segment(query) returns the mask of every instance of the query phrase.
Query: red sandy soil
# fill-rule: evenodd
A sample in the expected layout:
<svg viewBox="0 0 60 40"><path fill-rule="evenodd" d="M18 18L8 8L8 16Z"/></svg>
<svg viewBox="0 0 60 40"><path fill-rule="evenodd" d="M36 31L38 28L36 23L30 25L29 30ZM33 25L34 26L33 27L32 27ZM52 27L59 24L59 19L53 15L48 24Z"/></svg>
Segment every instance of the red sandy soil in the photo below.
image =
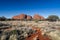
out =
<svg viewBox="0 0 60 40"><path fill-rule="evenodd" d="M42 33L39 28L33 27L33 30L37 30L36 33L32 34L28 37L27 36L26 40L50 40L50 38L46 36L45 37L40 33Z"/></svg>

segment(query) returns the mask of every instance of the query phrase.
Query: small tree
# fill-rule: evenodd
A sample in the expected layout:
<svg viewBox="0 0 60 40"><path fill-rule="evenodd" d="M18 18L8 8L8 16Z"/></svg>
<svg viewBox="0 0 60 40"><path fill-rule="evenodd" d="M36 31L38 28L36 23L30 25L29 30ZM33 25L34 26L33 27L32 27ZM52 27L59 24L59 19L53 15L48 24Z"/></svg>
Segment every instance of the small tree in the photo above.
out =
<svg viewBox="0 0 60 40"><path fill-rule="evenodd" d="M3 16L1 17L0 18L1 21L5 21L6 19L7 18Z"/></svg>
<svg viewBox="0 0 60 40"><path fill-rule="evenodd" d="M55 15L52 15L48 16L47 20L51 21L55 21L59 20L59 17Z"/></svg>

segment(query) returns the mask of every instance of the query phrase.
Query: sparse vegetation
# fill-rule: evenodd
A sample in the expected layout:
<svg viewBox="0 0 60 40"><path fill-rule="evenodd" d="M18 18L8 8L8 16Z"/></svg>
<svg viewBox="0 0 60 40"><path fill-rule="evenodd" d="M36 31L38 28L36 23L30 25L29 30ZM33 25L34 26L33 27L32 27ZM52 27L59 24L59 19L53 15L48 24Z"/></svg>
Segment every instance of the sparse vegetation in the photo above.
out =
<svg viewBox="0 0 60 40"><path fill-rule="evenodd" d="M60 21L58 22L54 22L44 21L40 21L36 20L38 21L0 21L0 24L1 22L3 26L1 28L2 28L1 30L0 28L0 35L1 35L0 38L1 40L1 38L7 40L5 39L12 40L10 39L14 40L17 39L18 40L24 40L27 36L30 37L28 36L36 32L36 30L32 30L32 27L36 27L40 28L43 34L45 36L44 34L47 34L45 35L50 36L50 39L52 37L52 40L54 40L55 36L52 36L54 34L55 35L55 34L58 35L58 39L57 37L56 40L59 40L60 35L58 34L57 33L57 32L60 33L59 31L60 31L59 27L60 29L60 24L59 26L60 22ZM8 28L4 27L7 26L8 26ZM7 28L5 29L3 29L3 28ZM10 27L11 25L11 29ZM1 23L0 25L1 26ZM7 24L7 25L6 26L6 24ZM14 37L13 38L13 36L14 36ZM15 38L15 39L14 39L14 38Z"/></svg>
<svg viewBox="0 0 60 40"><path fill-rule="evenodd" d="M36 24L39 20L35 20Z"/></svg>

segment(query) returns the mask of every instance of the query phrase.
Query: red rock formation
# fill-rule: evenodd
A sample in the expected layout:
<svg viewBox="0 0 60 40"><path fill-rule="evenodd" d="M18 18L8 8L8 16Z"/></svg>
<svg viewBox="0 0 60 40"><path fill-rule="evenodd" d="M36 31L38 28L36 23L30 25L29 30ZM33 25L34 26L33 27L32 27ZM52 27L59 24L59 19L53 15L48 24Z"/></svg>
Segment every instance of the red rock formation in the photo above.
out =
<svg viewBox="0 0 60 40"><path fill-rule="evenodd" d="M19 16L13 16L12 19L19 19Z"/></svg>
<svg viewBox="0 0 60 40"><path fill-rule="evenodd" d="M43 20L44 18L44 17L37 14L36 13L33 17L33 19L38 20Z"/></svg>
<svg viewBox="0 0 60 40"><path fill-rule="evenodd" d="M26 19L27 15L23 14L20 14L19 17L19 19Z"/></svg>
<svg viewBox="0 0 60 40"><path fill-rule="evenodd" d="M28 16L24 14L19 14L21 15L13 16L12 19L24 19Z"/></svg>
<svg viewBox="0 0 60 40"><path fill-rule="evenodd" d="M32 16L27 15L27 20L31 20L32 18Z"/></svg>
<svg viewBox="0 0 60 40"><path fill-rule="evenodd" d="M32 19L32 16L27 15L23 14L19 14L21 15L13 16L12 19L25 19L29 20ZM33 19L39 20L43 20L44 18L44 17L37 14L36 13L33 17Z"/></svg>

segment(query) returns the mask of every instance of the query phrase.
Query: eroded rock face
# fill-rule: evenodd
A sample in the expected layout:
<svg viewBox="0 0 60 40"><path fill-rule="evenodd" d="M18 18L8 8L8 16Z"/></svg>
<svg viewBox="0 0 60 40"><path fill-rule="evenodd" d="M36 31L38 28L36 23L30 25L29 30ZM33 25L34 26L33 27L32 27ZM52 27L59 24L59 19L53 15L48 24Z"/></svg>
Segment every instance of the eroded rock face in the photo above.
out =
<svg viewBox="0 0 60 40"><path fill-rule="evenodd" d="M44 18L44 17L37 14L36 13L33 17L33 19L38 20L43 20Z"/></svg>
<svg viewBox="0 0 60 40"><path fill-rule="evenodd" d="M13 16L12 19L19 19L18 16Z"/></svg>
<svg viewBox="0 0 60 40"><path fill-rule="evenodd" d="M21 15L13 16L12 19L26 19L27 15L23 14L19 14Z"/></svg>
<svg viewBox="0 0 60 40"><path fill-rule="evenodd" d="M27 20L31 20L32 18L32 16L27 15Z"/></svg>
<svg viewBox="0 0 60 40"><path fill-rule="evenodd" d="M19 19L26 19L27 15L23 14L20 14L19 17Z"/></svg>

